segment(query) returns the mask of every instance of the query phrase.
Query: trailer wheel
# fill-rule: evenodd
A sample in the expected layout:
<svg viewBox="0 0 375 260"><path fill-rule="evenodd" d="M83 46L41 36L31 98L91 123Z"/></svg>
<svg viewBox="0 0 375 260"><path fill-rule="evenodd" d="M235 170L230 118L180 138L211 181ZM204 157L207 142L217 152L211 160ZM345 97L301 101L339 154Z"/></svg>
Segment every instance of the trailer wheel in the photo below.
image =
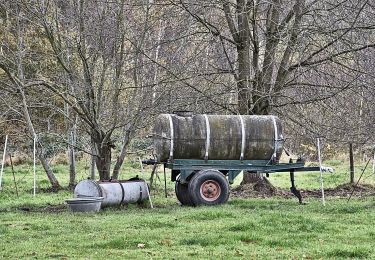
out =
<svg viewBox="0 0 375 260"><path fill-rule="evenodd" d="M179 201L182 205L192 206L193 204L191 200L190 195L188 189L188 184L181 184L179 180L178 179L175 183L175 190L176 196Z"/></svg>
<svg viewBox="0 0 375 260"><path fill-rule="evenodd" d="M192 203L197 206L200 205L215 205L224 203L228 200L229 194L229 184L227 180L224 175L220 172L216 170L202 170L194 175L189 183L188 188Z"/></svg>

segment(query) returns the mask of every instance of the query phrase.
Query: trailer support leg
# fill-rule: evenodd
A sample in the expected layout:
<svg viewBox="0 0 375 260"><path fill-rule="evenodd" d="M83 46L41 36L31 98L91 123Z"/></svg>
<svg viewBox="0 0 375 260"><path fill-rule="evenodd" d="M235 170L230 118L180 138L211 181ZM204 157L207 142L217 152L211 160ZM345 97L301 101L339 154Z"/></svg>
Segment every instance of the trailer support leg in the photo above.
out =
<svg viewBox="0 0 375 260"><path fill-rule="evenodd" d="M303 204L302 197L302 196L299 190L296 189L294 181L294 169L291 169L290 172L291 187L290 190L292 193L293 194L298 198L300 204Z"/></svg>

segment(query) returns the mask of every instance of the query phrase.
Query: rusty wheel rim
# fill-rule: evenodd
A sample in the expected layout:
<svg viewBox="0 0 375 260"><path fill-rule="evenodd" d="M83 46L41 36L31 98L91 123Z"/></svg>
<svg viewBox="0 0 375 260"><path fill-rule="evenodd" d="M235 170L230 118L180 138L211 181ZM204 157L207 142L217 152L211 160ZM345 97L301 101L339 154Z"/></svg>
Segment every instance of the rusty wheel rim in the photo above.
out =
<svg viewBox="0 0 375 260"><path fill-rule="evenodd" d="M207 201L214 201L219 198L219 197L221 193L221 188L218 182L213 180L206 180L200 187L200 193L202 198Z"/></svg>

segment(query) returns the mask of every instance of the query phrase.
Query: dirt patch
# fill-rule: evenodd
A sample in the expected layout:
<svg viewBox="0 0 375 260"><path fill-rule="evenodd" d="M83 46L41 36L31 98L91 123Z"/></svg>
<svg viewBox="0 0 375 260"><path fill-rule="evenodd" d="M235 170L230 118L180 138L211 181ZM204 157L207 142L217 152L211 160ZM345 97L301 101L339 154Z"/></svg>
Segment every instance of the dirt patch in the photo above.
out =
<svg viewBox="0 0 375 260"><path fill-rule="evenodd" d="M375 196L375 186L374 186L367 184L358 184L357 186L350 184L344 184L340 185L335 188L325 189L324 192L326 196L334 197L347 198L353 193L352 197L362 197ZM321 197L321 191L319 190L301 190L302 195L306 196L307 197Z"/></svg>
<svg viewBox="0 0 375 260"><path fill-rule="evenodd" d="M49 186L51 187L42 188L38 188L36 189L36 193L57 193L61 191L72 191L74 190L74 186L62 187L57 187ZM33 193L33 189L28 189L27 192L32 193Z"/></svg>
<svg viewBox="0 0 375 260"><path fill-rule="evenodd" d="M281 189L274 187L270 188L272 187L260 188L263 186L260 184L257 183L253 184L247 184L241 185L231 190L231 197L244 198L266 198L278 196L285 197L289 197L293 196L289 191L282 189Z"/></svg>
<svg viewBox="0 0 375 260"><path fill-rule="evenodd" d="M45 207L23 207L19 208L20 211L29 212L33 212L50 213L56 213L63 212L67 211L67 208L65 204L61 204L57 205L48 205Z"/></svg>
<svg viewBox="0 0 375 260"><path fill-rule="evenodd" d="M39 192L46 193L57 193L62 190L69 190L68 188L58 187L51 186L52 187L43 188L41 188L40 187Z"/></svg>
<svg viewBox="0 0 375 260"><path fill-rule="evenodd" d="M46 207L38 209L41 211L39 212L45 212L54 213L63 212L67 211L67 206L64 204L60 204L58 205L49 205Z"/></svg>
<svg viewBox="0 0 375 260"><path fill-rule="evenodd" d="M231 190L231 197L238 198L264 198L277 197L292 198L295 196L287 189L283 189L274 187L272 188L267 187L264 189L260 188L258 183L254 184L249 184L241 185ZM353 191L352 197L362 197L375 196L375 186L367 184L360 184L356 186L349 184L343 184L335 188L325 189L325 196L343 198L348 198ZM311 197L317 198L321 197L321 190L310 190L302 189L300 190L302 197L306 198Z"/></svg>

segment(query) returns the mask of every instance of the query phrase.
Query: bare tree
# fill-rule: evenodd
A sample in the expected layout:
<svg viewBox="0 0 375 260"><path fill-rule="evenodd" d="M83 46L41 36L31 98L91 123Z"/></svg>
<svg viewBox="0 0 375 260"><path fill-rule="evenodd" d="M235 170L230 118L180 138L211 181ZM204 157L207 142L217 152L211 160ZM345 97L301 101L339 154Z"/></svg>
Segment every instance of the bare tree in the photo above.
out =
<svg viewBox="0 0 375 260"><path fill-rule="evenodd" d="M14 27L10 29L10 20L6 25L8 29L14 35L10 36L4 36L10 38L14 37L18 40L14 46L5 45L1 47L7 48L2 54L2 59L0 62L0 68L4 71L19 94L21 102L22 113L29 133L30 139L36 138L39 147L38 156L41 163L53 188L60 189L60 185L54 174L44 153L42 144L39 140L30 114L29 107L25 92L26 85L25 81L25 69L24 71L26 50L25 33L26 29L25 24L24 14L19 5L14 5L13 8L15 17L13 19ZM4 57L4 52L14 54L11 59ZM10 72L9 66L14 67L14 72Z"/></svg>
<svg viewBox="0 0 375 260"><path fill-rule="evenodd" d="M360 131L364 136L368 130L366 113L370 113L370 102L366 100L371 88L370 70L371 62L365 63L367 53L372 53L374 46L373 32L374 22L372 3L366 0L336 2L332 0L317 1L243 0L185 1L181 0L149 1L138 1L118 0L109 2L91 1L21 1L10 4L4 0L0 3L5 7L8 24L0 27L4 32L7 25L15 32L17 28L15 6L21 8L24 32L24 52L18 52L14 39L1 38L3 48L1 63L4 72L1 76L3 87L11 80L14 89L15 84L21 84L27 101L36 100L35 92L45 91L46 95L56 101L55 108L64 115L69 146L71 162L71 183L74 183L74 146L91 154L101 179L109 179L111 175L112 148L121 145L111 176L117 179L131 140L143 127L148 127L148 119L158 113L184 109L202 113L261 114L275 113L287 120L287 124L300 127L307 126L309 133L324 132L328 137L336 122L341 136L344 124L333 111L360 107L361 114ZM89 141L86 147L75 143L74 128ZM23 54L23 68L27 73L20 75L17 65L17 54ZM352 126L357 125L357 120L347 120ZM38 113L33 113L34 123ZM324 106L324 113L319 112Z"/></svg>
<svg viewBox="0 0 375 260"><path fill-rule="evenodd" d="M150 5L147 4L133 7L128 9L124 0L115 2L108 3L79 1L70 3L63 1L38 1L34 3L25 3L22 7L31 30L38 30L44 33L38 35L40 41L49 43L35 56L39 60L53 60L55 67L48 71L39 70L30 77L23 80L25 86L43 91L48 90L62 100L72 113L66 115L72 123L77 117L92 141L94 148L92 152L101 179L110 179L111 160L112 150L116 145L112 138L114 133L123 131L125 139L121 150L125 151L131 137L139 125L140 120L151 107L152 93L150 88L145 87L144 79L150 65L144 64L142 51L148 38ZM20 77L12 72L13 68L4 63L2 67L15 82L21 82ZM126 152L121 152L116 164L113 177L117 177ZM74 138L70 138L70 146L74 145ZM134 15L145 20L140 23L140 19L134 19ZM32 56L28 63L33 62Z"/></svg>
<svg viewBox="0 0 375 260"><path fill-rule="evenodd" d="M233 81L236 85L238 100L237 112L241 114L267 114L279 111L285 106L292 104L307 104L329 99L356 86L355 81L359 74L355 70L356 62L350 58L358 53L375 47L374 40L371 36L374 29L374 22L371 2L365 0L353 2L317 1L284 1L280 0L264 1L243 0L193 1L178 0L169 2L189 14L201 25L198 30L206 31L222 43L222 55L227 58L227 70L232 72ZM304 95L303 87L319 91L319 95ZM258 175L247 175L244 182L260 180ZM298 100L299 95L304 98Z"/></svg>

